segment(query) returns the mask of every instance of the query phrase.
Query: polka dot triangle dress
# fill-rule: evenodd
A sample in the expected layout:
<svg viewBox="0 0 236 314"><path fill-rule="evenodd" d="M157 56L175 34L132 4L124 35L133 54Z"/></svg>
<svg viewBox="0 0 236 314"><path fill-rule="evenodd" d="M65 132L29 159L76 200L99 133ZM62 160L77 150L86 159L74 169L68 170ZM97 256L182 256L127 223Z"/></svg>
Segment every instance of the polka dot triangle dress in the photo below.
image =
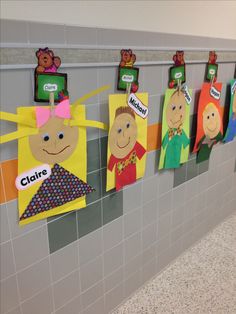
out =
<svg viewBox="0 0 236 314"><path fill-rule="evenodd" d="M52 168L50 177L44 180L44 181L28 205L26 209L20 218L20 220L26 219L64 204L86 195L96 190L92 188L92 187L62 167L56 164Z"/></svg>

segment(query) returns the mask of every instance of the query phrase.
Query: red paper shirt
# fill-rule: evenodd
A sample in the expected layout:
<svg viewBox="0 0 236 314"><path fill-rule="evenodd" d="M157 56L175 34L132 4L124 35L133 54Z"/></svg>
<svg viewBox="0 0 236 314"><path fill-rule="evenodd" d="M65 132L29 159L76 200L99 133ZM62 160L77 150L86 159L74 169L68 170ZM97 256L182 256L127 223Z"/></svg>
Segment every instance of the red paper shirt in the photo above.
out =
<svg viewBox="0 0 236 314"><path fill-rule="evenodd" d="M137 142L136 143L134 147L130 153L125 157L120 159L115 157L114 155L111 155L108 164L108 168L111 172L112 171L115 165L115 175L116 189L117 191L121 189L122 187L132 183L136 181L136 158L141 159L145 153L146 151L142 145Z"/></svg>

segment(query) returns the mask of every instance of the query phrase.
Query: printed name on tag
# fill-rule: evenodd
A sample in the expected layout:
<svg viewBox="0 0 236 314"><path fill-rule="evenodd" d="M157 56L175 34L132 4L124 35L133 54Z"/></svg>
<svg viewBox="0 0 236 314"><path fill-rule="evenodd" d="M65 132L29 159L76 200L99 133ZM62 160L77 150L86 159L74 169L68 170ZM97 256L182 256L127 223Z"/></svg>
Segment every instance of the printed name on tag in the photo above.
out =
<svg viewBox="0 0 236 314"><path fill-rule="evenodd" d="M19 175L16 179L15 184L18 190L24 190L28 188L38 182L44 180L49 177L51 173L51 169L49 165L47 164L43 164L43 165L36 167L30 170Z"/></svg>
<svg viewBox="0 0 236 314"><path fill-rule="evenodd" d="M231 89L231 94L233 95L236 90L236 81L235 81L232 86Z"/></svg>
<svg viewBox="0 0 236 314"><path fill-rule="evenodd" d="M210 90L210 95L216 99L219 100L221 95L220 91L219 91L214 87L212 86Z"/></svg>
<svg viewBox="0 0 236 314"><path fill-rule="evenodd" d="M191 103L192 99L187 86L185 83L182 88L182 92L183 91L186 102L189 104Z"/></svg>
<svg viewBox="0 0 236 314"><path fill-rule="evenodd" d="M135 112L137 114L144 119L147 117L148 113L148 109L138 98L134 93L131 93L128 98L128 104Z"/></svg>

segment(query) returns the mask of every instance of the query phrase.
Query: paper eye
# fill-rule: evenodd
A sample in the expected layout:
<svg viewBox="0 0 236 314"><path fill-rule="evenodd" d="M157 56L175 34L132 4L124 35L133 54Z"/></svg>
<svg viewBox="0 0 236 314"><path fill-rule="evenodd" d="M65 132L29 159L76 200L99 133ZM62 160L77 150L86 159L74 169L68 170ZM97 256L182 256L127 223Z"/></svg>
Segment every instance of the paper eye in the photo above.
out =
<svg viewBox="0 0 236 314"><path fill-rule="evenodd" d="M126 126L126 128L129 128L130 127L130 123L127 123Z"/></svg>
<svg viewBox="0 0 236 314"><path fill-rule="evenodd" d="M59 132L58 134L58 138L61 139L65 138L64 137L64 133L63 132Z"/></svg>
<svg viewBox="0 0 236 314"><path fill-rule="evenodd" d="M212 113L212 117L214 117L214 113Z"/></svg>
<svg viewBox="0 0 236 314"><path fill-rule="evenodd" d="M49 134L48 135L47 133L42 136L42 137L44 141L48 141L50 139Z"/></svg>
<svg viewBox="0 0 236 314"><path fill-rule="evenodd" d="M180 111L182 109L182 105L180 105L179 107Z"/></svg>
<svg viewBox="0 0 236 314"><path fill-rule="evenodd" d="M120 127L117 131L119 135L122 131L122 130Z"/></svg>
<svg viewBox="0 0 236 314"><path fill-rule="evenodd" d="M172 107L173 112L176 108L175 104L173 107L172 105Z"/></svg>
<svg viewBox="0 0 236 314"><path fill-rule="evenodd" d="M210 116L208 114L207 119L210 119Z"/></svg>

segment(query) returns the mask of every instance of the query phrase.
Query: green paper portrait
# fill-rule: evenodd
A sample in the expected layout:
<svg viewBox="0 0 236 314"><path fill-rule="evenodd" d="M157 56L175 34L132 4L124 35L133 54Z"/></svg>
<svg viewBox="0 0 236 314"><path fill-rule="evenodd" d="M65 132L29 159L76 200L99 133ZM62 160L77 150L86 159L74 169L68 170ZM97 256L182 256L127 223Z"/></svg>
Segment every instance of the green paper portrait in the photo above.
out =
<svg viewBox="0 0 236 314"><path fill-rule="evenodd" d="M161 152L159 164L159 169L163 169L178 168L183 163L187 162L189 153L189 146L190 142L189 135L189 121L190 109L191 97L192 91L186 87L182 90L176 89L167 89L165 94L165 98L163 110L162 125L162 137Z"/></svg>

